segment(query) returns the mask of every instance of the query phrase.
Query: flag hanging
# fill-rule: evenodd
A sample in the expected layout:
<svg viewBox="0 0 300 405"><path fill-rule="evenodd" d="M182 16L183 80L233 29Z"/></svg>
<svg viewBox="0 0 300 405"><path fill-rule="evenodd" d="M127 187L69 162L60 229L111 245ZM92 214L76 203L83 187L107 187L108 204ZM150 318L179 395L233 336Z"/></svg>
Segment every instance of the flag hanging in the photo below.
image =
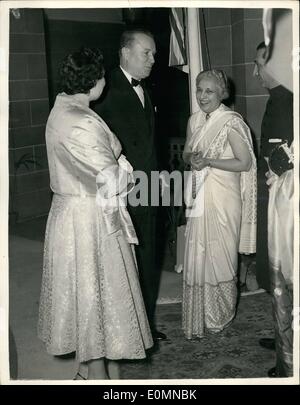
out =
<svg viewBox="0 0 300 405"><path fill-rule="evenodd" d="M195 90L195 80L197 75L203 70L205 65L208 67L210 66L209 59L204 22L202 15L201 9L195 8L172 8L169 15L171 31L170 41L169 62L169 66L176 67L189 74L190 106L191 113L195 112L199 107L196 99ZM206 56L207 61L204 63L203 56ZM203 55L203 49L206 50L206 55Z"/></svg>
<svg viewBox="0 0 300 405"><path fill-rule="evenodd" d="M185 14L183 8L171 8L169 16L171 31L170 39L169 62L169 66L175 66L188 73L187 56L186 52L185 39Z"/></svg>
<svg viewBox="0 0 300 405"><path fill-rule="evenodd" d="M188 55L189 75L190 109L191 113L193 113L199 109L199 106L196 97L196 78L199 73L204 69L202 51L201 34L199 14L199 9L193 8L187 8L187 41Z"/></svg>

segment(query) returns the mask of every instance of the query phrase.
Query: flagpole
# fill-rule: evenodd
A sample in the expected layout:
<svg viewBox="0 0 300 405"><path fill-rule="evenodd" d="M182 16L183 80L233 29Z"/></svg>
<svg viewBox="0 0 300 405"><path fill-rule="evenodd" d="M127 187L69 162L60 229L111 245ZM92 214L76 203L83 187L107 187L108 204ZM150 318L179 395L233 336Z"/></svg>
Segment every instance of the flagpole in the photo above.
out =
<svg viewBox="0 0 300 405"><path fill-rule="evenodd" d="M196 86L195 82L197 76L203 69L202 51L200 35L199 9L193 8L187 8L187 29L188 51L189 78L190 102L190 110L192 114L199 109L199 107L196 98Z"/></svg>
<svg viewBox="0 0 300 405"><path fill-rule="evenodd" d="M195 8L184 8L185 18L183 18L183 9L172 9L170 16L171 34L170 43L169 66L176 66L188 74L189 88L190 114L196 112L199 108L196 97L196 87L195 83L197 75L203 70L203 63L201 41L201 35L199 13L200 10ZM177 227L177 246L175 272L179 273L182 272L184 259L185 233L185 225ZM187 65L184 55L186 51L188 64ZM202 27L205 35L205 30L204 23ZM182 26L185 21L185 28ZM207 54L208 62L209 64L209 58Z"/></svg>

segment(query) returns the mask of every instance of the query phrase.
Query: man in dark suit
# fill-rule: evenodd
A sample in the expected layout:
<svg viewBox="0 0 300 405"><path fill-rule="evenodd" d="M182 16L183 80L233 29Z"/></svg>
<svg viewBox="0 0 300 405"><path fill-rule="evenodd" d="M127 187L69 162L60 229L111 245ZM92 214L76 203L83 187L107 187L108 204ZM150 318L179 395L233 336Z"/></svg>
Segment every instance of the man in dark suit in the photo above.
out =
<svg viewBox="0 0 300 405"><path fill-rule="evenodd" d="M159 280L159 273L156 263L155 245L156 241L155 231L156 227L156 207L151 207L150 188L151 172L157 169L157 161L154 134L154 113L150 98L142 80L150 75L156 51L154 39L150 32L141 30L129 30L122 33L119 50L120 66L112 71L108 79L107 93L101 103L95 106L95 110L106 122L119 139L123 148L123 152L135 171L142 171L148 176L148 205L134 207L129 205L128 208L136 230L139 241L139 245L136 250L142 292L152 333L155 340L161 340L166 339L166 335L156 330L154 320L156 299L158 294Z"/></svg>

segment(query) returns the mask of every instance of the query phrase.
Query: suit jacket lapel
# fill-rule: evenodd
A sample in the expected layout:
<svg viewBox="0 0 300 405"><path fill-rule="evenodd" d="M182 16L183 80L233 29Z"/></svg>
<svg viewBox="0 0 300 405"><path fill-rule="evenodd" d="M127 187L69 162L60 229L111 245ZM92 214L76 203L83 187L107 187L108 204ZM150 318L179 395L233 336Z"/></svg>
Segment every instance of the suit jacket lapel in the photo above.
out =
<svg viewBox="0 0 300 405"><path fill-rule="evenodd" d="M120 68L117 68L117 75L119 90L123 93L127 95L126 99L128 100L128 96L130 97L130 101L134 107L138 108L137 109L135 114L137 113L145 115L149 125L150 132L152 135L154 128L154 114L152 105L150 97L143 83L141 83L144 93L145 105L144 108L137 94Z"/></svg>
<svg viewBox="0 0 300 405"><path fill-rule="evenodd" d="M130 98L132 102L141 108L141 110L143 110L143 106L140 100L138 95L135 91L132 86L129 82L127 78L124 74L120 68L118 68L117 73L118 71L118 76L120 87L120 91L125 92Z"/></svg>
<svg viewBox="0 0 300 405"><path fill-rule="evenodd" d="M154 127L154 112L151 100L149 95L145 87L143 86L145 101L145 107L144 109L150 125L151 133Z"/></svg>

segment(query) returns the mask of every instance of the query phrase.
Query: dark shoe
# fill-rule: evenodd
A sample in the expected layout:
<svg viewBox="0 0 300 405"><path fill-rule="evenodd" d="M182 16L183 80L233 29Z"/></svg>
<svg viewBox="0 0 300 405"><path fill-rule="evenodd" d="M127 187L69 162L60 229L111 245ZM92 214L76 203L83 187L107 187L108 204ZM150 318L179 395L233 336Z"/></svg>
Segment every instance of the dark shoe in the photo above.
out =
<svg viewBox="0 0 300 405"><path fill-rule="evenodd" d="M155 340L166 340L167 338L167 336L163 333L156 330L155 329L152 333L154 341Z"/></svg>
<svg viewBox="0 0 300 405"><path fill-rule="evenodd" d="M276 367L274 367L268 370L268 377L273 378L274 378L278 377L277 370L276 372Z"/></svg>
<svg viewBox="0 0 300 405"><path fill-rule="evenodd" d="M88 379L83 376L78 371L73 379L74 380L86 380Z"/></svg>
<svg viewBox="0 0 300 405"><path fill-rule="evenodd" d="M275 339L271 338L261 338L259 341L260 346L266 349L273 350L275 351Z"/></svg>

